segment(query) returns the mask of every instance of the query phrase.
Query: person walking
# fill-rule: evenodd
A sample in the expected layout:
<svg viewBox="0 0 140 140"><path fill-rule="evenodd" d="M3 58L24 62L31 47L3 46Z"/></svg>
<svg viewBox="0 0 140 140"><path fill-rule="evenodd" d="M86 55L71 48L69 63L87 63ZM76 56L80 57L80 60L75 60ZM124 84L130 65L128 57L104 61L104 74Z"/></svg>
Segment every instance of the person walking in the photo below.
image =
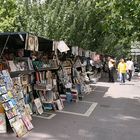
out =
<svg viewBox="0 0 140 140"><path fill-rule="evenodd" d="M132 75L134 71L134 64L131 58L130 57L126 63L127 65L127 71L128 77L128 81L131 81Z"/></svg>
<svg viewBox="0 0 140 140"><path fill-rule="evenodd" d="M115 64L115 60L110 57L108 57L108 68L109 78L109 82L115 82L114 78Z"/></svg>
<svg viewBox="0 0 140 140"><path fill-rule="evenodd" d="M120 75L120 81L121 83L125 83L125 78L127 70L127 64L126 64L124 59L123 58L119 61L121 62L118 64L118 71Z"/></svg>

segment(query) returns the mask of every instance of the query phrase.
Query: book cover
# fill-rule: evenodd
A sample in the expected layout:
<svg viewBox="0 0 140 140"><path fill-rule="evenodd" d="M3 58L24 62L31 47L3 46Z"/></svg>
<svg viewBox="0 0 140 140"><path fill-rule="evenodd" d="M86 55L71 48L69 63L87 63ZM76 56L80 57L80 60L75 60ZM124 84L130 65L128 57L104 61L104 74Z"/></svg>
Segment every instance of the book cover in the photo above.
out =
<svg viewBox="0 0 140 140"><path fill-rule="evenodd" d="M17 96L18 100L20 100L24 98L24 95L22 90L20 90L16 93L18 93Z"/></svg>
<svg viewBox="0 0 140 140"><path fill-rule="evenodd" d="M2 104L4 108L6 111L10 109L11 109L11 105L7 102ZM13 105L13 107L14 107L14 106Z"/></svg>
<svg viewBox="0 0 140 140"><path fill-rule="evenodd" d="M11 109L7 111L6 110L6 114L8 119L12 119L14 117L18 115L17 112L17 108L15 107Z"/></svg>
<svg viewBox="0 0 140 140"><path fill-rule="evenodd" d="M27 133L27 130L22 120L20 119L16 121L12 124L14 132L16 133L18 137L21 137Z"/></svg>
<svg viewBox="0 0 140 140"><path fill-rule="evenodd" d="M21 81L22 85L27 85L29 80L28 77L28 75L23 76L21 77Z"/></svg>
<svg viewBox="0 0 140 140"><path fill-rule="evenodd" d="M27 116L30 121L32 120L32 117L30 113L27 108L24 108L24 112L22 116L25 116L23 115Z"/></svg>
<svg viewBox="0 0 140 140"><path fill-rule="evenodd" d="M17 71L17 68L13 61L8 61L11 72Z"/></svg>
<svg viewBox="0 0 140 140"><path fill-rule="evenodd" d="M6 70L2 70L2 72L3 76L7 76L10 77L9 72Z"/></svg>
<svg viewBox="0 0 140 140"><path fill-rule="evenodd" d="M8 90L12 90L13 86L13 84L9 82L10 83L6 83L6 89Z"/></svg>
<svg viewBox="0 0 140 140"><path fill-rule="evenodd" d="M17 100L13 98L11 99L10 100L12 105L15 106L17 105Z"/></svg>
<svg viewBox="0 0 140 140"><path fill-rule="evenodd" d="M0 85L3 86L5 85L4 79L0 77Z"/></svg>
<svg viewBox="0 0 140 140"><path fill-rule="evenodd" d="M20 99L18 102L18 105L21 106L25 106L25 102L24 99Z"/></svg>
<svg viewBox="0 0 140 140"><path fill-rule="evenodd" d="M11 99L9 98L8 94L3 94L1 97L1 101L4 102L8 101L9 100Z"/></svg>
<svg viewBox="0 0 140 140"><path fill-rule="evenodd" d="M4 113L0 113L0 133L6 133L7 132L6 127L6 121L5 114Z"/></svg>
<svg viewBox="0 0 140 140"><path fill-rule="evenodd" d="M0 86L0 95L8 92L7 91L7 90L5 86Z"/></svg>
<svg viewBox="0 0 140 140"><path fill-rule="evenodd" d="M10 99L13 98L13 95L11 91L8 91L7 94Z"/></svg>
<svg viewBox="0 0 140 140"><path fill-rule="evenodd" d="M33 113L29 104L27 104L26 103L25 108L30 115L34 114Z"/></svg>
<svg viewBox="0 0 140 140"><path fill-rule="evenodd" d="M13 100L8 101L6 104L8 108L8 109L12 109L16 104L16 102L13 98Z"/></svg>
<svg viewBox="0 0 140 140"><path fill-rule="evenodd" d="M29 129L29 131L32 130L34 128L33 125L29 119L25 114L23 117L22 115L22 119L28 131Z"/></svg>

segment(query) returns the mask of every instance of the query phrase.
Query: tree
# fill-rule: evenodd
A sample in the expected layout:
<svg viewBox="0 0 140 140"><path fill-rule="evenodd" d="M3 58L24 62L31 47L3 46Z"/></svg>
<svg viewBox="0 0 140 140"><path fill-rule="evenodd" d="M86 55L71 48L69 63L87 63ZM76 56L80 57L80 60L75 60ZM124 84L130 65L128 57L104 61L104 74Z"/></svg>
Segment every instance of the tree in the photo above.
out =
<svg viewBox="0 0 140 140"><path fill-rule="evenodd" d="M16 11L17 5L16 6L16 1L14 0L1 0L0 3L0 32L13 31L17 30L16 29L16 13L17 15Z"/></svg>
<svg viewBox="0 0 140 140"><path fill-rule="evenodd" d="M105 17L104 23L105 29L104 27L105 33L105 37L103 42L103 46L105 43L107 49L106 50L112 54L116 54L124 52L128 53L130 49L131 45L131 41L139 40L140 39L140 35L139 33L140 29L139 25L140 19L140 8L139 1L137 0L124 0L126 1L118 0L111 0L113 1L105 0L106 4L104 5L100 5L103 3L99 3L100 7L104 8L106 12L107 13ZM110 42L107 41L110 40ZM111 51L108 51L109 50Z"/></svg>
<svg viewBox="0 0 140 140"><path fill-rule="evenodd" d="M126 1L118 0L57 0L11 0L2 0L0 4L2 5L0 12L1 18L0 25L0 30L4 31L8 30L15 31L25 31L34 33L38 35L44 36L47 38L55 40L64 40L68 44L73 46L77 46L92 50L101 53L105 53L115 55L119 55L122 53L128 53L131 45L131 41L140 40L140 26L139 28L140 20L140 7L139 0L124 0ZM5 8L9 9L8 14L5 12Z"/></svg>

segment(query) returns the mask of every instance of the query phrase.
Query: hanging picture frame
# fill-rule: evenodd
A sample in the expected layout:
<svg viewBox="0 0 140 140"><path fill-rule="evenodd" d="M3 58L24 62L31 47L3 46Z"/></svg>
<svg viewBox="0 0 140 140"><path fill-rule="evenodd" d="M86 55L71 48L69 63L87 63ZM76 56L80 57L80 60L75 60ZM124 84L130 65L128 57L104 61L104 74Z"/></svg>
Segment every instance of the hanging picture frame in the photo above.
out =
<svg viewBox="0 0 140 140"><path fill-rule="evenodd" d="M38 41L38 37L34 35L28 34L26 38L27 43L25 47L26 50L34 51L38 51L39 44Z"/></svg>

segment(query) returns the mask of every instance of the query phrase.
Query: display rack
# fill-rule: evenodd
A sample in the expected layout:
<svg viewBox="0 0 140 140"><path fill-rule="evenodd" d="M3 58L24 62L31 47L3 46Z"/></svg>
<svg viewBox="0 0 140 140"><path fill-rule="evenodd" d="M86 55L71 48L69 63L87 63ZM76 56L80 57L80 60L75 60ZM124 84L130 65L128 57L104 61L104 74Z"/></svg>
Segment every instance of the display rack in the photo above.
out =
<svg viewBox="0 0 140 140"><path fill-rule="evenodd" d="M33 128L33 126L31 122L32 118L31 115L30 106L25 105L24 96L24 91L22 87L22 84L20 78L21 77L17 77L13 79L11 79L9 72L6 70L4 70L0 72L0 82L1 80L0 89L0 100L5 111L7 117L12 128L18 137L22 137L24 135Z"/></svg>

